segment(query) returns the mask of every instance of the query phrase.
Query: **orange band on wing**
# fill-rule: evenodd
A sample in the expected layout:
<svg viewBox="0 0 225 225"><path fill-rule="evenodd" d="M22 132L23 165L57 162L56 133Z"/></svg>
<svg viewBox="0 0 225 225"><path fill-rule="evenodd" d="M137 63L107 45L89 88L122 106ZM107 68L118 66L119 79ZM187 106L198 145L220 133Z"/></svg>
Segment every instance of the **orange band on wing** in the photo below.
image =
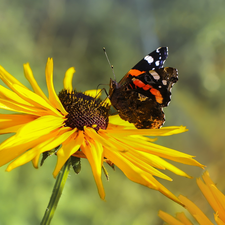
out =
<svg viewBox="0 0 225 225"><path fill-rule="evenodd" d="M140 88L143 88L145 85L141 80L133 78L136 80L133 81L134 85Z"/></svg>
<svg viewBox="0 0 225 225"><path fill-rule="evenodd" d="M154 88L150 85L148 84L143 87L144 90L148 90L152 88Z"/></svg>
<svg viewBox="0 0 225 225"><path fill-rule="evenodd" d="M133 76L139 76L141 74L145 73L145 71L141 71L136 69L132 69L127 73Z"/></svg>
<svg viewBox="0 0 225 225"><path fill-rule="evenodd" d="M149 90L151 94L155 96L156 101L160 104L164 103L163 102L163 98L160 92L161 91L159 91L151 86L151 85L143 83L142 81L138 79L134 79L133 82L134 85L147 91L148 90Z"/></svg>
<svg viewBox="0 0 225 225"><path fill-rule="evenodd" d="M159 91L156 89L152 88L151 90L150 88L150 92L155 96L156 100L159 104L163 103L163 98L160 92L161 91Z"/></svg>

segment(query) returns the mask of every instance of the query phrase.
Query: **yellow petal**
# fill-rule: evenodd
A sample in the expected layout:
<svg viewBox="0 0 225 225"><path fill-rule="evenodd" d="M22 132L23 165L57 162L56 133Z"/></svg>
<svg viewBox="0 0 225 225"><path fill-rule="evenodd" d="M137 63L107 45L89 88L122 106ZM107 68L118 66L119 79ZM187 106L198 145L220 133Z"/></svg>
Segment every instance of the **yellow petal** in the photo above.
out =
<svg viewBox="0 0 225 225"><path fill-rule="evenodd" d="M47 102L43 98L31 91L15 84L15 85L12 86L16 89L14 91L20 96L28 102L37 108L43 108L50 111L55 113L55 115L61 116L62 114L55 108Z"/></svg>
<svg viewBox="0 0 225 225"><path fill-rule="evenodd" d="M8 147L1 150L0 151L0 166L1 166L7 163L16 158L20 155L28 150L33 148L41 143L46 141L51 138L57 136L58 132L64 129L65 132L65 128L62 128L61 129L50 132L42 136L35 138L37 139L29 140L19 143L16 144L18 145L12 146L14 145L9 145ZM7 141L10 143L10 141L13 142L15 141L15 134L14 136L8 139Z"/></svg>
<svg viewBox="0 0 225 225"><path fill-rule="evenodd" d="M28 115L10 114L1 114L0 119L0 133L7 133L16 132L19 128L20 127L27 123L28 123L36 119L37 119L37 117L32 115Z"/></svg>
<svg viewBox="0 0 225 225"><path fill-rule="evenodd" d="M179 195L179 198L183 204L184 204L187 209L191 214L198 222L201 225L213 225L213 224L205 215L196 205L187 198L181 195L180 197Z"/></svg>
<svg viewBox="0 0 225 225"><path fill-rule="evenodd" d="M180 204L182 204L180 200L162 185L150 174L142 170L138 167L125 158L118 152L108 150L106 151L105 152L105 157L111 161L118 167L122 170L125 175L131 180L135 182L146 186L152 189L158 190L159 191L169 198L176 202Z"/></svg>
<svg viewBox="0 0 225 225"><path fill-rule="evenodd" d="M37 82L34 77L33 74L33 73L29 65L29 63L27 63L23 65L24 69L24 73L27 80L28 80L32 87L34 91L34 92L47 101L48 100L46 96L41 89L37 83Z"/></svg>
<svg viewBox="0 0 225 225"><path fill-rule="evenodd" d="M12 147L19 146L24 143L26 142L28 143L33 140L37 139L42 136L49 133L54 130L63 126L64 120L64 119L58 117L52 116L42 116L44 117L40 117L37 119L28 123L21 128L17 133L17 134L7 139L7 140L0 144L0 150L4 150Z"/></svg>
<svg viewBox="0 0 225 225"><path fill-rule="evenodd" d="M130 154L133 154L137 159L141 159L145 162L157 168L166 170L165 169L169 170L174 173L178 175L186 177L191 178L189 175L173 165L164 160L159 157L155 156L156 155L141 152L135 151L134 151Z"/></svg>
<svg viewBox="0 0 225 225"><path fill-rule="evenodd" d="M52 58L48 58L48 61L47 61L45 73L46 73L46 81L49 94L49 99L53 106L61 112L62 112L63 115L67 115L68 114L64 108L57 95L54 88L53 81L53 60Z"/></svg>
<svg viewBox="0 0 225 225"><path fill-rule="evenodd" d="M67 127L61 127L58 132L53 138L50 142L50 140L45 142L45 144L43 143L42 145L42 143L36 148L39 149L40 149L40 155L39 153L37 158L36 156L34 161L33 159L33 163L34 167L38 167L38 165L39 157L42 152L48 151L53 149L57 147L67 140L69 137L73 135L76 131L76 129L71 130L71 128Z"/></svg>
<svg viewBox="0 0 225 225"><path fill-rule="evenodd" d="M148 142L142 140L136 139L135 140L131 137L132 138L125 137L127 138L121 138L121 139L117 137L118 140L125 142L125 140L134 148L137 150L150 153L158 156L164 158L168 159L185 164L192 165L204 168L204 166L192 158L193 156L187 154L171 149L158 145L154 143Z"/></svg>
<svg viewBox="0 0 225 225"><path fill-rule="evenodd" d="M179 213L176 213L176 218L184 224L187 225L193 225L193 223L187 218L183 212Z"/></svg>
<svg viewBox="0 0 225 225"><path fill-rule="evenodd" d="M164 212L160 210L158 214L158 216L162 219L167 223L170 225L187 225L179 221L172 216L167 213Z"/></svg>
<svg viewBox="0 0 225 225"><path fill-rule="evenodd" d="M102 89L92 89L94 90L89 90L84 92L84 94L90 96L94 98L99 98L100 97L102 93Z"/></svg>
<svg viewBox="0 0 225 225"><path fill-rule="evenodd" d="M134 125L133 124L128 122L128 121L123 120L118 116L120 115L112 115L114 116L109 116L109 126L112 124L113 125L127 127L131 128L136 129Z"/></svg>
<svg viewBox="0 0 225 225"><path fill-rule="evenodd" d="M34 115L39 116L47 114L47 111L46 111L39 109L36 108L32 106L28 106L20 104L14 103L14 102L2 99L0 99L0 108L3 109L15 112L26 113L26 114L30 114ZM52 112L48 113L49 114Z"/></svg>
<svg viewBox="0 0 225 225"><path fill-rule="evenodd" d="M130 152L126 152L124 153L120 153L124 156L123 157L127 159L131 162L136 166L145 171L148 173L152 174L154 176L161 177L159 178L165 179L171 181L172 181L172 179L166 175L162 173L150 165L139 159L141 158L133 156Z"/></svg>
<svg viewBox="0 0 225 225"><path fill-rule="evenodd" d="M67 90L68 93L70 93L74 90L73 89L72 83L73 75L76 71L75 71L74 67L69 68L67 71L66 71L63 83L64 83L64 89Z"/></svg>
<svg viewBox="0 0 225 225"><path fill-rule="evenodd" d="M26 88L23 84L18 81L15 77L10 74L1 66L0 67L0 79L2 79L5 84L8 85L8 81L9 82L13 84L17 84L24 87L25 88Z"/></svg>
<svg viewBox="0 0 225 225"><path fill-rule="evenodd" d="M225 197L221 191L217 189L217 188L210 178L209 173L206 171L202 176L205 182L205 185L201 179L197 179L197 183L202 192L209 203L214 210L214 211L218 213L219 217L224 221L225 221Z"/></svg>
<svg viewBox="0 0 225 225"><path fill-rule="evenodd" d="M23 99L14 92L8 89L1 85L0 86L0 94L1 100L5 100L14 102L14 103L30 106L31 106L33 105Z"/></svg>
<svg viewBox="0 0 225 225"><path fill-rule="evenodd" d="M115 136L123 137L133 135L137 135L138 132L138 135L153 136L169 136L169 135L181 133L187 131L187 130L185 127L181 126L179 127L168 127L164 129L139 129L137 133L137 129L120 129L114 130L116 129L107 130L107 133L112 134Z"/></svg>
<svg viewBox="0 0 225 225"><path fill-rule="evenodd" d="M109 141L105 139L100 135L92 128L84 127L84 130L86 134L97 142L101 143L102 145L107 147L110 148L114 148L115 150L115 146L113 146Z"/></svg>
<svg viewBox="0 0 225 225"><path fill-rule="evenodd" d="M225 222L220 219L219 216L218 212L214 214L214 218L217 224L220 225L225 225Z"/></svg>
<svg viewBox="0 0 225 225"><path fill-rule="evenodd" d="M81 147L82 151L86 156L91 166L94 178L97 185L99 194L102 199L106 198L105 197L105 194L101 178L101 174L103 162L103 148L101 144L93 140L89 139L87 143L84 143Z"/></svg>
<svg viewBox="0 0 225 225"><path fill-rule="evenodd" d="M111 105L111 102L109 98L106 98L103 102L103 104L101 105L106 106Z"/></svg>
<svg viewBox="0 0 225 225"><path fill-rule="evenodd" d="M8 146L7 148L0 150L0 166L2 166L14 159L18 157L20 155L25 152L29 149L30 149L34 147L44 140L46 140L45 136L38 138L37 139L26 142L22 142L17 146ZM9 139L11 140L14 139L14 135L13 137Z"/></svg>
<svg viewBox="0 0 225 225"><path fill-rule="evenodd" d="M58 146L73 134L74 132L73 130L69 131L68 132L68 128L63 128L63 129L56 131L50 134L48 134L48 137L45 137L45 141L43 138L42 142L22 155L15 160L7 167L7 171L11 171L13 169L26 163L30 161L35 157L36 157L36 161L34 162L34 166L37 167L38 167L38 161L40 154L44 153L43 152L51 150L57 147ZM64 133L62 133L62 130L64 130Z"/></svg>
<svg viewBox="0 0 225 225"><path fill-rule="evenodd" d="M78 132L69 138L66 142L62 144L62 146L57 152L57 164L53 173L53 176L56 177L61 169L62 167L69 158L72 155L77 151L78 151L82 143L84 138L83 133L82 131L78 131Z"/></svg>

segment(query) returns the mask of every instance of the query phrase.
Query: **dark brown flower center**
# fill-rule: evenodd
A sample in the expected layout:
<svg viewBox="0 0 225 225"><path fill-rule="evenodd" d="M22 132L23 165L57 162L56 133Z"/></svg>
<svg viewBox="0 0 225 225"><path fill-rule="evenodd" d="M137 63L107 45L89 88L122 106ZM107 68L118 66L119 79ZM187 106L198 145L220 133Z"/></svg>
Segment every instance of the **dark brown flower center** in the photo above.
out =
<svg viewBox="0 0 225 225"><path fill-rule="evenodd" d="M87 127L93 127L97 132L100 128L102 129L106 129L108 125L108 121L109 111L110 106L102 103L104 102L99 99L96 99L81 92L72 91L72 93L68 93L66 90L62 90L59 94L59 98L63 105L65 109L68 113L66 123L65 121L65 126L67 126L73 128L78 128L79 130L83 130L85 125ZM95 125L94 127L92 126Z"/></svg>

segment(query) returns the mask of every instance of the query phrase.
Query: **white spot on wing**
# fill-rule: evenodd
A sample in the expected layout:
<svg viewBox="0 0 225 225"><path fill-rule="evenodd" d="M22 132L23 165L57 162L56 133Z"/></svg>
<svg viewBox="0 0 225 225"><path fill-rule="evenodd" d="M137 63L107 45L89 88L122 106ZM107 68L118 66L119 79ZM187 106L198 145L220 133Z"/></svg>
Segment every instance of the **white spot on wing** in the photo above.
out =
<svg viewBox="0 0 225 225"><path fill-rule="evenodd" d="M150 73L153 77L154 79L158 81L160 78L159 74L158 73L154 71L150 71Z"/></svg>
<svg viewBox="0 0 225 225"><path fill-rule="evenodd" d="M160 65L160 61L159 60L155 62L155 65L158 66Z"/></svg>
<svg viewBox="0 0 225 225"><path fill-rule="evenodd" d="M163 85L167 85L167 81L166 80L162 80Z"/></svg>
<svg viewBox="0 0 225 225"><path fill-rule="evenodd" d="M148 55L143 58L150 64L154 61L153 57Z"/></svg>

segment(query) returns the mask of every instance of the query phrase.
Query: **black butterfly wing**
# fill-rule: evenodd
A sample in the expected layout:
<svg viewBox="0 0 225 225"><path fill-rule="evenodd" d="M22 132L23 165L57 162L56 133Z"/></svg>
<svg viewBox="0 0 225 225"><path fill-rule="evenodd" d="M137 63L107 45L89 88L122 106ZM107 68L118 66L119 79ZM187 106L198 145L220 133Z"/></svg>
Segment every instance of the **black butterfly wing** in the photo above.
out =
<svg viewBox="0 0 225 225"><path fill-rule="evenodd" d="M159 47L154 51L147 55L135 65L132 69L136 69L142 71L146 71L153 70L158 68L162 68L165 61L168 56L168 47Z"/></svg>
<svg viewBox="0 0 225 225"><path fill-rule="evenodd" d="M119 85L120 86L131 83L130 82L132 77L142 75L140 74L148 73L148 71L158 69L163 67L165 61L168 56L168 47L159 47L154 51L150 53L147 55L142 59L120 80Z"/></svg>

